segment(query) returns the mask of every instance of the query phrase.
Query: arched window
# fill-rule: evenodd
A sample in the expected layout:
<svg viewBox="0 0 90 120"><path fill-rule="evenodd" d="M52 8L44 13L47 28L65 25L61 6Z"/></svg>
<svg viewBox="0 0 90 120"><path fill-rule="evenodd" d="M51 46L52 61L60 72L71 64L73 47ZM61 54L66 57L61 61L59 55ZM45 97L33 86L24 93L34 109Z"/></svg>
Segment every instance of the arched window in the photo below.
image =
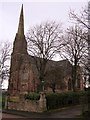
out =
<svg viewBox="0 0 90 120"><path fill-rule="evenodd" d="M72 82L70 78L69 77L68 84L68 90L72 90Z"/></svg>
<svg viewBox="0 0 90 120"><path fill-rule="evenodd" d="M80 88L80 74L78 74L77 79L77 88Z"/></svg>

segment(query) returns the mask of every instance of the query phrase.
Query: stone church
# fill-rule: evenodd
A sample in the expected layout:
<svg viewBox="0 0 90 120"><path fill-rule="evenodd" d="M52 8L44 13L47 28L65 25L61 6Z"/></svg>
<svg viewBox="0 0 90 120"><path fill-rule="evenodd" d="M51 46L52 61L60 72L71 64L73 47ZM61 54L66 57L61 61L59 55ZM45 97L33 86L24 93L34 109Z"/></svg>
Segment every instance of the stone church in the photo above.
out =
<svg viewBox="0 0 90 120"><path fill-rule="evenodd" d="M33 56L30 56L27 51L27 44L24 33L24 21L23 8L23 4L22 6L19 21L18 30L16 34L15 39L13 45L13 51L11 55L11 62L10 73L9 84L8 91L11 96L13 96L21 94L26 94L30 92L34 92L37 91L39 83L39 80L37 75L36 72L37 71L36 68L34 61ZM45 91L52 91L51 87L52 88L51 84L53 85L54 81L55 83L54 77L56 80L57 78L55 87L56 91L59 91L64 90L62 91L72 90L72 85L71 81L72 75L72 66L68 60L56 61L52 61L52 60L48 62L48 75L46 77L46 85L44 86ZM78 79L78 89L82 89L82 78L80 74L78 74L79 78ZM55 73L56 70L58 74L54 75L53 72ZM57 76L56 78L53 76ZM61 84L62 82L62 86Z"/></svg>

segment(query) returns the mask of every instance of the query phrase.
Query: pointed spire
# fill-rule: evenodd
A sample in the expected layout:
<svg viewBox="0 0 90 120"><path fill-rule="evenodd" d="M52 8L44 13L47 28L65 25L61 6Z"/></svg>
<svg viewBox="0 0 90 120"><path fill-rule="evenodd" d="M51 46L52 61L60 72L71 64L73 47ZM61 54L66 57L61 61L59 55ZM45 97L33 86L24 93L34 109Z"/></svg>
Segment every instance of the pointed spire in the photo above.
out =
<svg viewBox="0 0 90 120"><path fill-rule="evenodd" d="M24 21L23 8L23 3L22 6L20 16L19 21L18 32L17 33L21 35L24 35Z"/></svg>

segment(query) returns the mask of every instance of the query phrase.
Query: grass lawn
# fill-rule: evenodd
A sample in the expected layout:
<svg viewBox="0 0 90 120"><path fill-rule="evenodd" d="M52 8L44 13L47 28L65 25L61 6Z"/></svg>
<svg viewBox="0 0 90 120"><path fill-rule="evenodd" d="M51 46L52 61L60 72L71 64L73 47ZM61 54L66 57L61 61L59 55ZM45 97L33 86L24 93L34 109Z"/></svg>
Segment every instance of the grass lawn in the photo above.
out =
<svg viewBox="0 0 90 120"><path fill-rule="evenodd" d="M0 110L2 107L2 96L0 94Z"/></svg>

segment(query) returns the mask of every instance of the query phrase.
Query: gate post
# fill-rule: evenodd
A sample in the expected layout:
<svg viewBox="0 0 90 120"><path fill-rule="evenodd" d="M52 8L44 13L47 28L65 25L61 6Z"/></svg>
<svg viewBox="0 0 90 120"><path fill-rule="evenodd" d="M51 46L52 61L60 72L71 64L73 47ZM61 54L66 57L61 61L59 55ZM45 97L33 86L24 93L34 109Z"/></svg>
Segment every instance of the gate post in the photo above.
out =
<svg viewBox="0 0 90 120"><path fill-rule="evenodd" d="M46 108L47 104L46 106L46 99L45 94L46 93L42 92L40 94L39 106L40 105L41 112L43 112L47 110L47 106Z"/></svg>

